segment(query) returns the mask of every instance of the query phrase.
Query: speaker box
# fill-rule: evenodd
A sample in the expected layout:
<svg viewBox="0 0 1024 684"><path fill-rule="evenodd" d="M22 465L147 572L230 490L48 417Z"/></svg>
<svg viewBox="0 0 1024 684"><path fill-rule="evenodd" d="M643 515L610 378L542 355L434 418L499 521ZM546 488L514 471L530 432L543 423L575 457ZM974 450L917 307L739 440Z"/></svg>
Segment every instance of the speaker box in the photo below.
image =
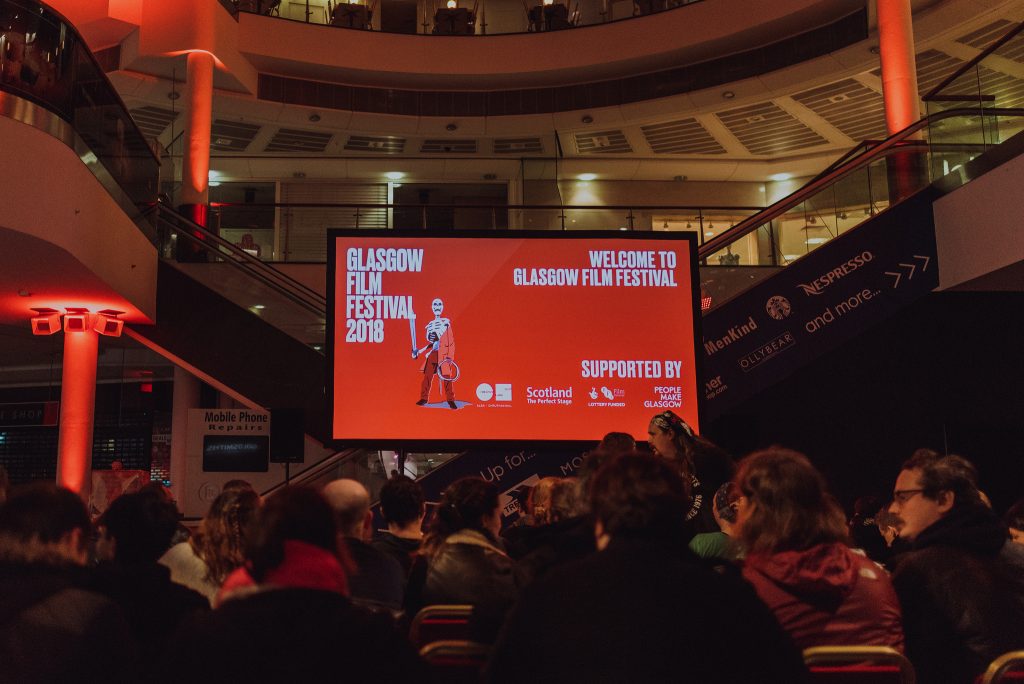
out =
<svg viewBox="0 0 1024 684"><path fill-rule="evenodd" d="M304 413L301 409L271 408L270 435L270 461L274 463L302 463L304 456Z"/></svg>

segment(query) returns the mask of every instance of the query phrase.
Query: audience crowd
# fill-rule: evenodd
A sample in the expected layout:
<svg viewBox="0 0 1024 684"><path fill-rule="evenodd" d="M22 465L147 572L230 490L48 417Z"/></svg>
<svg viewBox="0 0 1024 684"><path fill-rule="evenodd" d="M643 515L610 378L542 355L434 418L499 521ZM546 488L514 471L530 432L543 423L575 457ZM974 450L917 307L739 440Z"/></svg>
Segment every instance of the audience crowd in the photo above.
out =
<svg viewBox="0 0 1024 684"><path fill-rule="evenodd" d="M118 498L94 521L77 494L45 482L0 489L0 682L135 682L318 681L328 672L343 680L391 682L446 681L418 655L409 626L421 608L440 604L472 607L464 638L486 646L488 656L479 678L491 682L800 682L809 679L801 651L814 646L884 646L906 655L922 683L969 684L1000 654L1024 648L1024 500L1012 505L1001 518L979 487L979 472L961 456L918 450L894 473L890 502L866 496L856 502L849 520L808 457L777 446L750 454L737 462L669 410L651 419L646 450L625 433L611 433L587 455L573 478L542 478L524 497L516 524L503 527L501 490L478 476L450 483L430 515L419 483L395 473L378 494L384 529L378 529L365 484L341 478L318 490L293 485L264 499L244 481L230 481L190 534L168 490L156 484Z"/></svg>

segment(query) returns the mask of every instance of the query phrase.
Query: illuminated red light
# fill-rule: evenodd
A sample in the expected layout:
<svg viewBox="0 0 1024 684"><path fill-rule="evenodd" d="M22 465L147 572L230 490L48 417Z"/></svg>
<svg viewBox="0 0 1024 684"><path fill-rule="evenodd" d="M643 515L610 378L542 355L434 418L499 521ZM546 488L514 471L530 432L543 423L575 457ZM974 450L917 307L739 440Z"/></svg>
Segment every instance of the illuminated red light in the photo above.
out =
<svg viewBox="0 0 1024 684"><path fill-rule="evenodd" d="M141 383L139 386L140 393L153 393L153 383Z"/></svg>
<svg viewBox="0 0 1024 684"><path fill-rule="evenodd" d="M710 309L712 305L712 296L701 296L701 312L706 311Z"/></svg>
<svg viewBox="0 0 1024 684"><path fill-rule="evenodd" d="M61 318L58 311L50 309L35 309L39 315L31 318L32 335L51 335L61 331Z"/></svg>
<svg viewBox="0 0 1024 684"><path fill-rule="evenodd" d="M87 313L69 313L64 316L64 329L65 333L84 332L90 329L90 324L91 314Z"/></svg>

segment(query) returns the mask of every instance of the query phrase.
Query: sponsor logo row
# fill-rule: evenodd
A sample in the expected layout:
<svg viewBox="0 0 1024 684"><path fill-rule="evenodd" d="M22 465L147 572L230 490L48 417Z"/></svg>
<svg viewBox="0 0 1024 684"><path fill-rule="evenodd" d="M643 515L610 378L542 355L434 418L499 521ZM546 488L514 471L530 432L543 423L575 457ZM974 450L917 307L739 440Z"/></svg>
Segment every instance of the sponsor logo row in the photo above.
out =
<svg viewBox="0 0 1024 684"><path fill-rule="evenodd" d="M625 389L606 385L594 385L584 388L545 386L541 387L527 386L524 399L528 405L554 405L569 406L579 401L589 407L624 407L626 403ZM476 397L483 405L502 406L509 406L515 401L512 383L484 383L476 386ZM647 408L677 408L682 406L682 386L655 386L653 390L653 396L642 403Z"/></svg>

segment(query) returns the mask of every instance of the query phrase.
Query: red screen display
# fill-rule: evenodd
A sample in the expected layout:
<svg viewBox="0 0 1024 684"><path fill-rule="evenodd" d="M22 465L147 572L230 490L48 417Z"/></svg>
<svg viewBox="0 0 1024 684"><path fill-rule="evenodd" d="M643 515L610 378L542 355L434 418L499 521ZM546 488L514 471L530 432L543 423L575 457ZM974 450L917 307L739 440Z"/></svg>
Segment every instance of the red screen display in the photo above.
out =
<svg viewBox="0 0 1024 684"><path fill-rule="evenodd" d="M330 288L333 433L334 440L597 440L612 430L644 437L651 416L668 408L698 427L695 314L692 272L695 267L694 243L690 237L626 238L612 234L553 237L510 233L508 237L409 237L393 234L331 231Z"/></svg>

